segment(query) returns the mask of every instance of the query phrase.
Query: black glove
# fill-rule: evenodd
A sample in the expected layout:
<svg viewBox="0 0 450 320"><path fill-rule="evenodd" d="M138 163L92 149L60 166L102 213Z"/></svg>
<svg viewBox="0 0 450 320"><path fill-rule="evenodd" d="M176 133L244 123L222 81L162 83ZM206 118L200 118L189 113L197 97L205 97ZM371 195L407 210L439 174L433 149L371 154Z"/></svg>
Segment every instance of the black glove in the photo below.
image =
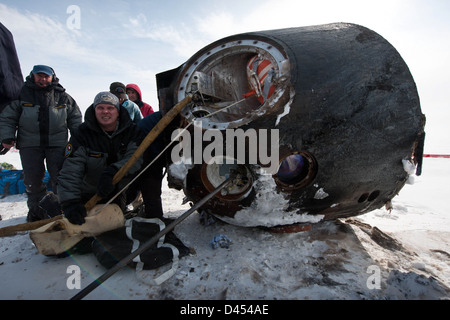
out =
<svg viewBox="0 0 450 320"><path fill-rule="evenodd" d="M58 197L53 192L49 191L39 202L39 208L40 208L45 211L48 216L50 217L54 217L62 214L61 206L59 202Z"/></svg>
<svg viewBox="0 0 450 320"><path fill-rule="evenodd" d="M65 216L72 224L76 224L81 225L85 222L85 218L87 214L85 206L82 203L78 202L74 202L70 203L64 204L62 206L62 210Z"/></svg>
<svg viewBox="0 0 450 320"><path fill-rule="evenodd" d="M0 155L3 155L7 153L10 149L8 148L3 147L0 143Z"/></svg>
<svg viewBox="0 0 450 320"><path fill-rule="evenodd" d="M97 193L101 198L105 198L109 195L114 191L113 178L116 173L119 170L111 166L107 166L103 171L99 179L97 186Z"/></svg>
<svg viewBox="0 0 450 320"><path fill-rule="evenodd" d="M0 144L0 155L3 155L7 153L10 149L11 148L7 148L3 146L3 142L4 143L9 145L14 144L15 139L4 139Z"/></svg>

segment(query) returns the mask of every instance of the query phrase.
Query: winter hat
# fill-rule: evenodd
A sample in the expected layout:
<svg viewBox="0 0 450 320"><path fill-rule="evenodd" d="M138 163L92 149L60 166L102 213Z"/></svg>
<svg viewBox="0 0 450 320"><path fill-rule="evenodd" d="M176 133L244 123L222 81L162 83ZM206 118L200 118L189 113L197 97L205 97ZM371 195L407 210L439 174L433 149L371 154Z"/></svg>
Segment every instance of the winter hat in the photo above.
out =
<svg viewBox="0 0 450 320"><path fill-rule="evenodd" d="M114 94L119 98L125 99L126 100L128 98L126 94L126 88L124 84L120 82L112 82L110 86L110 92Z"/></svg>
<svg viewBox="0 0 450 320"><path fill-rule="evenodd" d="M101 92L96 95L93 105L94 105L94 109L98 104L109 104L114 106L119 110L120 105L119 102L118 98L113 94L109 92L105 91L106 92Z"/></svg>
<svg viewBox="0 0 450 320"><path fill-rule="evenodd" d="M46 74L50 76L52 76L54 75L54 71L51 67L44 65L35 65L33 68L32 73L35 74L42 73Z"/></svg>
<svg viewBox="0 0 450 320"><path fill-rule="evenodd" d="M131 89L135 90L138 94L139 96L139 100L142 100L142 94L140 89L138 85L134 84L128 84L127 86L126 84L126 89Z"/></svg>

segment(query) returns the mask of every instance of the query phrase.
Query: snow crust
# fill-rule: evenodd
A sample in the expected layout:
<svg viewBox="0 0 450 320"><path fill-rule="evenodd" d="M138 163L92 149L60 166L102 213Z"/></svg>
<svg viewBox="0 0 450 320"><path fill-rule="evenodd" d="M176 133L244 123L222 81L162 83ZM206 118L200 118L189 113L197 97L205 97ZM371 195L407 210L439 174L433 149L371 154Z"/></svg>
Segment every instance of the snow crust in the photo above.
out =
<svg viewBox="0 0 450 320"><path fill-rule="evenodd" d="M177 272L160 286L151 286L141 281L133 268L123 268L84 298L88 300L149 300L171 299L180 300L289 300L308 299L379 300L450 299L450 222L447 184L450 177L450 160L425 158L422 177L415 177L415 185L406 185L392 202L393 208L390 212L382 209L354 218L350 221L319 222L309 231L294 233L275 233L261 228L239 227L219 221L207 226L200 224L200 216L195 212L175 228L175 233L191 250L191 254L180 259ZM46 257L39 254L25 231L14 236L0 238L0 299L25 300L33 299L48 300L68 300L106 271L92 254L76 255L65 258ZM27 211L25 195L10 195L0 200L0 227L24 223ZM165 183L163 190L163 204L166 217L176 218L189 209L189 204L182 204L184 193L168 188ZM263 212L268 218L287 203L280 195L264 193L259 196L258 206L240 213L244 217ZM230 239L230 246L213 249L210 243L217 235L223 235ZM0 159L21 168L17 151L11 151ZM73 270L80 270L80 289L73 280ZM147 271L146 277L155 277L163 272L163 267L159 270Z"/></svg>

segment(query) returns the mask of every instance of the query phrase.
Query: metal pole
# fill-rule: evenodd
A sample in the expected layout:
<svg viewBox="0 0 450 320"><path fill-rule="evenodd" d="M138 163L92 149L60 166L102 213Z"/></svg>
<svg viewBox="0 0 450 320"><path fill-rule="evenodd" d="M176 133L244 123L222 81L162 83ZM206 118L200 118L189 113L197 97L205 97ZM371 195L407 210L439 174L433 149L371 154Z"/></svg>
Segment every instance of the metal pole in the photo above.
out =
<svg viewBox="0 0 450 320"><path fill-rule="evenodd" d="M73 300L80 300L100 285L115 273L119 270L125 266L133 259L148 249L160 239L163 236L175 228L176 224L177 225L185 219L196 210L202 206L214 196L222 189L230 184L236 176L233 172L229 178L220 184L217 188L207 195L193 206L165 228L146 242L139 248L121 260L119 262L77 294L70 299Z"/></svg>

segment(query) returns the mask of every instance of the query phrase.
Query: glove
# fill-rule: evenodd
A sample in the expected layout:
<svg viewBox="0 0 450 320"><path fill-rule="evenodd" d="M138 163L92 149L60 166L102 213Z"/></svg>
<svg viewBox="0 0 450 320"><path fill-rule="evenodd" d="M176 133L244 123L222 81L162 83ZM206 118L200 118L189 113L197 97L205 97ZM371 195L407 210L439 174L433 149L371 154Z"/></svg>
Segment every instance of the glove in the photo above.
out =
<svg viewBox="0 0 450 320"><path fill-rule="evenodd" d="M105 198L109 195L114 191L113 178L116 173L119 170L111 166L107 166L103 171L99 179L97 186L97 193L101 198Z"/></svg>
<svg viewBox="0 0 450 320"><path fill-rule="evenodd" d="M49 191L39 202L39 208L40 208L45 211L48 216L50 217L54 217L60 215L62 211L61 208L58 198L53 192Z"/></svg>
<svg viewBox="0 0 450 320"><path fill-rule="evenodd" d="M3 155L7 153L10 149L10 148L14 146L14 139L4 139L0 145L0 155Z"/></svg>
<svg viewBox="0 0 450 320"><path fill-rule="evenodd" d="M4 145L0 145L0 155L3 155L7 153L10 149L11 148L6 148L2 146Z"/></svg>
<svg viewBox="0 0 450 320"><path fill-rule="evenodd" d="M87 214L85 206L82 203L78 202L71 202L73 203L63 204L62 206L62 210L66 218L73 224L82 225L85 221L84 217L85 218Z"/></svg>

